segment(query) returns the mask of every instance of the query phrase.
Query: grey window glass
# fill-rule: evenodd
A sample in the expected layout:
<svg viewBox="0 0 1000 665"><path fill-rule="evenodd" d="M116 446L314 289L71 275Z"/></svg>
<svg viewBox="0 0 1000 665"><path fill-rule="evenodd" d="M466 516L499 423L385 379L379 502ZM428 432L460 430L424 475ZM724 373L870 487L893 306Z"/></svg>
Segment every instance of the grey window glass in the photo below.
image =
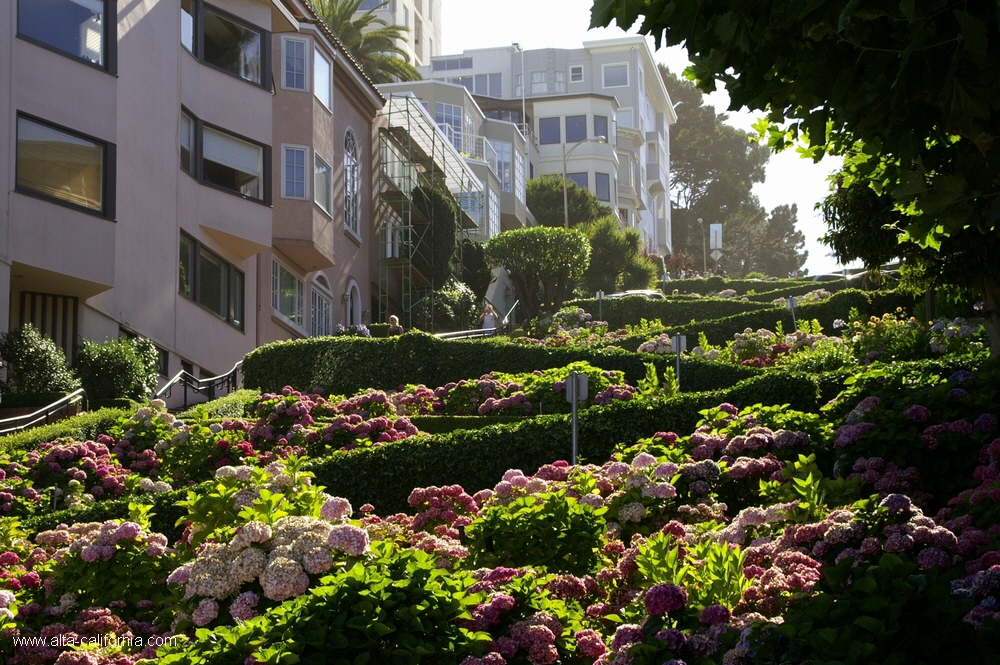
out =
<svg viewBox="0 0 1000 665"><path fill-rule="evenodd" d="M104 212L105 145L98 141L87 139L29 119L21 117L17 119L16 187L20 190L32 192L57 199L73 205L93 210Z"/></svg>
<svg viewBox="0 0 1000 665"><path fill-rule="evenodd" d="M202 135L202 170L204 179L211 183L255 199L263 199L263 182L262 171L263 151L261 147L213 129L205 128Z"/></svg>
<svg viewBox="0 0 1000 665"><path fill-rule="evenodd" d="M243 330L244 309L245 277L243 273L235 269L232 270L233 279L230 302L231 311L230 320L232 324Z"/></svg>
<svg viewBox="0 0 1000 665"><path fill-rule="evenodd" d="M101 66L105 66L105 31L106 11L105 0L17 0L18 33L67 54Z"/></svg>
<svg viewBox="0 0 1000 665"><path fill-rule="evenodd" d="M488 95L494 97L502 97L502 75L499 73L489 74L489 90Z"/></svg>
<svg viewBox="0 0 1000 665"><path fill-rule="evenodd" d="M575 116L566 116L565 120L566 128L566 142L569 143L577 142L586 140L587 136L587 120L586 115L577 115Z"/></svg>
<svg viewBox="0 0 1000 665"><path fill-rule="evenodd" d="M628 85L628 64L617 64L615 65L609 65L604 67L604 87L619 87Z"/></svg>
<svg viewBox="0 0 1000 665"><path fill-rule="evenodd" d="M218 14L206 7L204 11L204 50L203 59L209 63L253 83L261 83L262 51L262 37L261 33Z"/></svg>
<svg viewBox="0 0 1000 665"><path fill-rule="evenodd" d="M194 150L196 129L196 125L194 119L186 113L182 112L181 121L180 154L181 168L186 172L193 175L195 173L194 164Z"/></svg>
<svg viewBox="0 0 1000 665"><path fill-rule="evenodd" d="M598 173L595 173L596 194L599 200L604 201L610 201L610 176L606 173Z"/></svg>
<svg viewBox="0 0 1000 665"><path fill-rule="evenodd" d="M541 144L556 144L561 142L560 131L560 118L555 117L551 118L539 118L539 139Z"/></svg>
<svg viewBox="0 0 1000 665"><path fill-rule="evenodd" d="M487 74L477 74L475 77L474 94L481 95L488 95L488 86L489 80Z"/></svg>
<svg viewBox="0 0 1000 665"><path fill-rule="evenodd" d="M228 310L226 299L228 288L227 279L228 275L227 264L222 260L203 250L198 255L198 270L197 301L221 317L227 318Z"/></svg>
<svg viewBox="0 0 1000 665"><path fill-rule="evenodd" d="M285 41L285 87L290 89L301 90L305 90L305 56L306 44L304 41L289 39Z"/></svg>
<svg viewBox="0 0 1000 665"><path fill-rule="evenodd" d="M295 148L285 148L285 197L301 198L305 198L305 149Z"/></svg>
<svg viewBox="0 0 1000 665"><path fill-rule="evenodd" d="M608 116L596 115L594 117L594 132L593 136L595 137L603 136L609 143L611 139L608 129Z"/></svg>
<svg viewBox="0 0 1000 665"><path fill-rule="evenodd" d="M315 156L315 172L314 183L316 203L328 213L332 215L332 209L331 178L332 170L330 166L318 156Z"/></svg>
<svg viewBox="0 0 1000 665"><path fill-rule="evenodd" d="M190 52L194 53L194 40L195 30L194 25L195 5L195 0L181 0L181 41L183 46Z"/></svg>
<svg viewBox="0 0 1000 665"><path fill-rule="evenodd" d="M588 189L588 175L585 171L581 173L568 173L567 178L571 181L575 182L580 188L584 189Z"/></svg>
<svg viewBox="0 0 1000 665"><path fill-rule="evenodd" d="M194 277L194 241L183 233L180 237L179 258L179 292L185 296L192 297L192 288Z"/></svg>

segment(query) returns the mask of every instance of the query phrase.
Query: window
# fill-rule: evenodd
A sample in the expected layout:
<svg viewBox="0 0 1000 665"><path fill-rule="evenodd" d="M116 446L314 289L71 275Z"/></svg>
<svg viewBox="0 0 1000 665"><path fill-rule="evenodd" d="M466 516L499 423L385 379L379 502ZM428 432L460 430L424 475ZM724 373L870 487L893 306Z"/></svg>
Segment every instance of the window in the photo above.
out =
<svg viewBox="0 0 1000 665"><path fill-rule="evenodd" d="M314 178L315 200L320 207L332 216L332 169L319 155L315 155L314 166Z"/></svg>
<svg viewBox="0 0 1000 665"><path fill-rule="evenodd" d="M525 203L526 201L525 155L518 151L514 153L515 162L514 177L515 175L514 187L517 198L520 202Z"/></svg>
<svg viewBox="0 0 1000 665"><path fill-rule="evenodd" d="M206 248L199 242L182 231L180 237L179 266L179 293L201 305L232 325L242 330L244 326L244 310L245 278L242 272Z"/></svg>
<svg viewBox="0 0 1000 665"><path fill-rule="evenodd" d="M360 197L360 166L356 140L353 132L349 129L345 136L344 167L345 175L344 205L345 211L345 226L355 233L359 235Z"/></svg>
<svg viewBox="0 0 1000 665"><path fill-rule="evenodd" d="M656 142L647 142L647 158L646 160L648 164L658 164L659 160L658 151Z"/></svg>
<svg viewBox="0 0 1000 665"><path fill-rule="evenodd" d="M327 336L332 334L332 299L314 287L311 292L311 335L314 337Z"/></svg>
<svg viewBox="0 0 1000 665"><path fill-rule="evenodd" d="M286 198L307 199L306 161L308 148L302 146L283 146L282 197Z"/></svg>
<svg viewBox="0 0 1000 665"><path fill-rule="evenodd" d="M619 174L623 185L632 186L632 165L631 156L628 154L619 152L618 154L620 167L619 168Z"/></svg>
<svg viewBox="0 0 1000 665"><path fill-rule="evenodd" d="M586 115L578 115L574 116L566 116L565 120L566 128L566 142L571 143L583 141L587 139L587 119Z"/></svg>
<svg viewBox="0 0 1000 665"><path fill-rule="evenodd" d="M474 93L474 77L470 75L465 76L455 77L450 77L447 79L449 83L461 85L467 89L470 93Z"/></svg>
<svg viewBox="0 0 1000 665"><path fill-rule="evenodd" d="M568 180L576 183L579 188L584 189L588 189L588 173L584 172L580 172L576 173L568 173L567 176Z"/></svg>
<svg viewBox="0 0 1000 665"><path fill-rule="evenodd" d="M446 104L439 102L435 104L435 121L458 151L462 151L463 147L462 133L463 129L463 111L461 106Z"/></svg>
<svg viewBox="0 0 1000 665"><path fill-rule="evenodd" d="M259 146L219 130L204 127L202 135L202 174L205 181L227 190L258 200L263 200L263 148Z"/></svg>
<svg viewBox="0 0 1000 665"><path fill-rule="evenodd" d="M360 292L356 282L351 279L348 289L347 315L348 325L358 325L362 323L361 300Z"/></svg>
<svg viewBox="0 0 1000 665"><path fill-rule="evenodd" d="M376 9L382 6L388 4L388 0L363 0L359 8L359 11L367 11Z"/></svg>
<svg viewBox="0 0 1000 665"><path fill-rule="evenodd" d="M628 67L627 63L604 65L603 69L604 79L604 88L628 86Z"/></svg>
<svg viewBox="0 0 1000 665"><path fill-rule="evenodd" d="M494 237L501 232L500 210L499 197L495 190L489 189L489 204L488 211L489 219L488 223L489 227L489 236Z"/></svg>
<svg viewBox="0 0 1000 665"><path fill-rule="evenodd" d="M205 3L201 0L182 0L181 37L182 44L204 63L252 83L268 88L266 76L269 69L269 32L245 22L239 18Z"/></svg>
<svg viewBox="0 0 1000 665"><path fill-rule="evenodd" d="M584 79L583 70L583 66L572 66L570 69L570 82L582 82Z"/></svg>
<svg viewBox="0 0 1000 665"><path fill-rule="evenodd" d="M594 115L594 129L593 136L594 138L603 136L608 141L606 142L611 143L611 137L609 133L608 118L607 116L599 115Z"/></svg>
<svg viewBox="0 0 1000 665"><path fill-rule="evenodd" d="M619 208L619 215L621 219L622 223L627 228L629 224L629 213L628 209L624 208Z"/></svg>
<svg viewBox="0 0 1000 665"><path fill-rule="evenodd" d="M557 144L561 142L560 129L560 120L557 116L552 118L539 118L539 138L541 144Z"/></svg>
<svg viewBox="0 0 1000 665"><path fill-rule="evenodd" d="M488 95L489 85L488 75L484 74L476 74L475 79L474 94L481 95Z"/></svg>
<svg viewBox="0 0 1000 665"><path fill-rule="evenodd" d="M531 94L544 94L548 92L546 80L546 71L531 72L531 86L530 90Z"/></svg>
<svg viewBox="0 0 1000 665"><path fill-rule="evenodd" d="M308 44L307 40L282 35L283 55L283 69L284 73L283 88L293 90L306 91L307 69L307 62L306 55Z"/></svg>
<svg viewBox="0 0 1000 665"><path fill-rule="evenodd" d="M302 328L303 324L304 306L303 300L304 282L279 262L276 258L272 258L272 287L271 291L272 309L297 327Z"/></svg>
<svg viewBox="0 0 1000 665"><path fill-rule="evenodd" d="M332 66L330 61L317 48L314 53L314 91L315 95L324 106L329 109L332 107L331 95L332 85Z"/></svg>
<svg viewBox="0 0 1000 665"><path fill-rule="evenodd" d="M104 69L108 69L108 46L115 44L114 33L110 31L116 24L114 12L108 13L107 0L17 0L18 36L32 42Z"/></svg>
<svg viewBox="0 0 1000 665"><path fill-rule="evenodd" d="M436 60L432 62L432 71L443 71L461 69L469 69L473 68L473 58L453 58L455 59L441 60Z"/></svg>
<svg viewBox="0 0 1000 665"><path fill-rule="evenodd" d="M596 195L599 200L609 202L611 201L610 194L610 175L606 173L595 172L595 177Z"/></svg>
<svg viewBox="0 0 1000 665"><path fill-rule="evenodd" d="M631 109L622 109L617 112L616 116L616 120L619 127L633 128L633 114Z"/></svg>
<svg viewBox="0 0 1000 665"><path fill-rule="evenodd" d="M519 73L514 75L514 91L513 93L514 97L521 97L523 93L523 76Z"/></svg>
<svg viewBox="0 0 1000 665"><path fill-rule="evenodd" d="M561 71L554 72L555 76L555 93L566 93L566 76L565 72Z"/></svg>
<svg viewBox="0 0 1000 665"><path fill-rule="evenodd" d="M53 202L114 218L114 145L33 118L17 114L16 191L42 197Z"/></svg>
<svg viewBox="0 0 1000 665"><path fill-rule="evenodd" d="M268 146L234 135L224 130L207 125L182 108L181 116L180 167L200 181L245 197L270 204L270 151Z"/></svg>
<svg viewBox="0 0 1000 665"><path fill-rule="evenodd" d="M497 174L499 177L502 191L509 193L513 191L513 175L512 171L513 167L512 160L513 146L511 142L497 141L490 141L497 153Z"/></svg>

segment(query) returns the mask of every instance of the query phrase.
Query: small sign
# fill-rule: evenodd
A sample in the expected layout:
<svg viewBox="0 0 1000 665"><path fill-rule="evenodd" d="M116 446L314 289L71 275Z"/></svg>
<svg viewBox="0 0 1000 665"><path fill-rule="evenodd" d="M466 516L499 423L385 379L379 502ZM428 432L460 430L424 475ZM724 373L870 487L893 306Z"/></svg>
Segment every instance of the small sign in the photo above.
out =
<svg viewBox="0 0 1000 665"><path fill-rule="evenodd" d="M601 300L605 297L603 296L605 295L603 291L600 290L596 292L596 298L597 300Z"/></svg>
<svg viewBox="0 0 1000 665"><path fill-rule="evenodd" d="M722 254L722 252L718 249L713 249L710 253L710 257L717 262L721 258Z"/></svg>
<svg viewBox="0 0 1000 665"><path fill-rule="evenodd" d="M686 345L686 336L682 335L675 335L672 339L672 351L675 353L685 352L687 350Z"/></svg>
<svg viewBox="0 0 1000 665"><path fill-rule="evenodd" d="M722 234L723 224L710 224L709 232L710 234L710 249L717 250L722 250Z"/></svg>
<svg viewBox="0 0 1000 665"><path fill-rule="evenodd" d="M795 297L789 297L787 300L786 305L788 309L795 309L797 306L797 301Z"/></svg>
<svg viewBox="0 0 1000 665"><path fill-rule="evenodd" d="M576 401L580 402L585 401L588 397L589 380L586 374L572 374L567 378L566 385L566 401L572 403L575 397Z"/></svg>

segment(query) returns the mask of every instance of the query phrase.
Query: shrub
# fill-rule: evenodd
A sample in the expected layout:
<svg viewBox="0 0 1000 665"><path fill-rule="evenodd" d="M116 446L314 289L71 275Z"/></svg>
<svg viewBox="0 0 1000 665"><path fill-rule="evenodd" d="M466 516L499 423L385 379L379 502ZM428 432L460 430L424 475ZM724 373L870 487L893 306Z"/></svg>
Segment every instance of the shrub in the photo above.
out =
<svg viewBox="0 0 1000 665"><path fill-rule="evenodd" d="M442 289L433 291L420 301L413 309L413 325L423 330L448 331L473 329L476 322L476 296L468 286L451 278Z"/></svg>
<svg viewBox="0 0 1000 665"><path fill-rule="evenodd" d="M132 410L104 408L96 411L88 412L62 420L54 424L39 426L23 432L0 437L0 452L32 450L42 443L65 438L72 438L78 440L95 440L99 435L109 433L117 424L119 419L132 415Z"/></svg>
<svg viewBox="0 0 1000 665"><path fill-rule="evenodd" d="M127 398L137 400L146 399L157 387L158 353L152 342L145 338L118 338L99 343L87 339L80 350L77 369L89 399L104 399Z"/></svg>
<svg viewBox="0 0 1000 665"><path fill-rule="evenodd" d="M177 415L181 421L198 420L205 418L212 419L236 419L248 417L249 407L259 400L260 392L242 388L223 397L193 407Z"/></svg>
<svg viewBox="0 0 1000 665"><path fill-rule="evenodd" d="M68 366L65 354L54 342L29 323L19 328L0 334L0 357L6 366L7 377L0 385L0 394L12 394L66 393L79 387L79 381L74 378Z"/></svg>
<svg viewBox="0 0 1000 665"><path fill-rule="evenodd" d="M575 300L567 304L580 307L607 322L610 328L615 329L637 324L643 319L660 322L665 325L683 325L695 321L706 321L744 313L775 309L770 303L744 302L739 299L727 298L671 298L664 300L655 300L639 295L605 300L600 304L593 298Z"/></svg>

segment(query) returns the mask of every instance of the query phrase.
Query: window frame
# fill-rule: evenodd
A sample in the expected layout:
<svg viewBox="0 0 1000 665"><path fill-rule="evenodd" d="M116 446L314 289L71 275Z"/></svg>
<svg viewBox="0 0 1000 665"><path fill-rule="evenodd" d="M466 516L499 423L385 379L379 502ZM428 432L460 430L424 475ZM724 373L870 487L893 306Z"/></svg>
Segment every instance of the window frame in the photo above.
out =
<svg viewBox="0 0 1000 665"><path fill-rule="evenodd" d="M322 211L332 218L333 214L333 168L331 164L316 151L313 150L314 159L312 161L313 171L313 195L312 200ZM320 189L316 182L317 174L317 162L321 163L328 169L329 179L328 185L326 189L327 199L329 207L324 207L317 199Z"/></svg>
<svg viewBox="0 0 1000 665"><path fill-rule="evenodd" d="M565 140L566 144L583 142L587 140L587 116L584 114L568 115L564 117L563 121L565 133ZM575 125L574 129L577 134L582 138L570 139L570 122L572 118Z"/></svg>
<svg viewBox="0 0 1000 665"><path fill-rule="evenodd" d="M557 145L562 143L562 124L560 116L552 116L548 117L538 118L538 131L539 145ZM557 133L555 141L546 141L543 135L543 123L547 121L550 126L554 126Z"/></svg>
<svg viewBox="0 0 1000 665"><path fill-rule="evenodd" d="M583 65L571 65L569 69L569 83L579 83L584 82L584 69ZM579 78L574 78L574 74L578 71L579 75Z"/></svg>
<svg viewBox="0 0 1000 665"><path fill-rule="evenodd" d="M615 63L606 63L602 64L602 87L606 89L628 87L630 80L630 68L628 62L617 62ZM625 84L607 85L607 70L610 68L617 68L620 67L625 67Z"/></svg>
<svg viewBox="0 0 1000 665"><path fill-rule="evenodd" d="M554 94L562 94L566 93L567 80L566 79L566 72L561 70L556 70L554 73Z"/></svg>
<svg viewBox="0 0 1000 665"><path fill-rule="evenodd" d="M308 177L308 158L310 151L309 146L294 144L289 144L281 143L281 156L282 154L280 184L281 190L280 197L285 199L302 200L310 200L310 180ZM287 158L290 151L301 151L303 154L303 176L302 180L303 188L303 196L288 195L287 191L287 185L289 181L287 177L288 162Z"/></svg>
<svg viewBox="0 0 1000 665"><path fill-rule="evenodd" d="M273 315L303 334L307 335L305 327L305 288L306 280L289 267L276 255L272 253L271 290L271 307ZM294 303L298 310L297 314L301 320L300 324L280 310L281 302L281 297L280 293L281 285L280 279L282 270L289 274L295 281L293 297Z"/></svg>
<svg viewBox="0 0 1000 665"><path fill-rule="evenodd" d="M611 178L610 173L595 172L595 194L600 201L611 202ZM607 198L601 198L601 184L602 176L606 183Z"/></svg>
<svg viewBox="0 0 1000 665"><path fill-rule="evenodd" d="M186 107L181 106L181 112L195 121L195 144L192 151L192 157L194 168L194 173L189 172L178 162L179 168L203 185L236 196L245 200L264 205L270 206L272 202L271 181L271 147L268 145L214 124L203 121ZM204 132L206 128L256 146L262 149L262 198L256 198L206 180L204 176ZM178 144L178 158L180 153Z"/></svg>
<svg viewBox="0 0 1000 665"><path fill-rule="evenodd" d="M565 175L568 181L573 181L576 185L582 189L589 191L589 172L585 171L583 172L569 172ZM582 176L583 184L581 184L576 178Z"/></svg>
<svg viewBox="0 0 1000 665"><path fill-rule="evenodd" d="M531 95L543 95L548 94L549 90L546 70L530 72L530 86L529 90ZM541 88L536 90L536 86L541 86ZM540 80L535 80L539 77L536 75L540 75Z"/></svg>
<svg viewBox="0 0 1000 665"><path fill-rule="evenodd" d="M315 83L315 79L313 79L313 95L321 104L326 110L332 112L334 83L333 81L334 75L334 67L332 59L326 56L320 48L318 44L315 44L313 54L313 64L317 58L321 58L328 66L329 76L327 91L329 99L325 100L319 97ZM318 73L318 69L314 67L313 72L314 77Z"/></svg>
<svg viewBox="0 0 1000 665"><path fill-rule="evenodd" d="M117 173L116 144L104 140L46 120L37 116L19 111L15 112L15 129L14 146L15 150L14 173L15 192L115 222L116 214L116 177ZM102 147L102 182L101 186L102 208L99 210L78 204L20 185L17 176L17 166L20 149L20 144L18 127L21 119L87 141L93 142Z"/></svg>
<svg viewBox="0 0 1000 665"><path fill-rule="evenodd" d="M361 156L356 135L350 127L345 131L344 140L344 222L345 230L349 231L359 239L361 238L360 220L361 214L361 203L360 199L361 185ZM351 165L348 161L349 157L354 161ZM353 142L353 151L350 149Z"/></svg>
<svg viewBox="0 0 1000 665"><path fill-rule="evenodd" d="M593 129L592 138L596 138L600 136L604 136L607 142L611 144L610 127L610 119L608 115L595 114L593 117ZM597 126L598 122L598 118L602 118L605 128L604 134L599 131Z"/></svg>
<svg viewBox="0 0 1000 665"><path fill-rule="evenodd" d="M300 92L311 92L311 88L312 64L308 58L308 54L310 50L310 40L305 37L297 35L290 35L282 34L280 43L281 53L281 89L286 90ZM303 45L303 87L300 88L287 85L287 78L288 74L286 58L287 57L286 50L288 43L298 43Z"/></svg>
<svg viewBox="0 0 1000 665"><path fill-rule="evenodd" d="M244 271L238 268L219 254L206 247L203 243L190 234L181 229L178 244L178 278L177 293L182 297L214 315L234 328L245 333L246 323L246 276ZM197 297L200 278L199 258L202 251L223 263L227 272L227 284L225 294L227 315L223 316L209 306L201 302ZM191 252L189 256L191 268L191 274L188 279L190 293L185 293L180 282L180 250L181 242L185 237L191 244ZM242 284L241 293L243 301L241 305L242 314L240 318L236 318L237 309L236 286L238 281ZM238 275L242 280L233 279Z"/></svg>
<svg viewBox="0 0 1000 665"><path fill-rule="evenodd" d="M97 64L83 57L64 50L37 38L26 34L21 31L20 22L21 15L20 6L21 0L14 0L17 16L15 30L16 37L31 44L81 63L100 71L116 76L118 72L117 34L118 14L117 2L110 0L98 0L104 4L104 14L102 42L104 64Z"/></svg>
<svg viewBox="0 0 1000 665"><path fill-rule="evenodd" d="M319 276L313 278L310 285L310 321L309 332L311 337L318 337L331 335L333 331L333 300L332 291L329 287L319 280ZM319 300L325 301L327 318L326 321L327 326L325 332L321 330L317 330L317 305Z"/></svg>
<svg viewBox="0 0 1000 665"><path fill-rule="evenodd" d="M272 91L271 52L271 32L204 0L193 0L195 8L193 50L188 52L193 56L203 65L231 76L236 79L268 91ZM233 72L205 60L204 51L204 17L206 8L217 15L242 27L260 34L261 55L260 64L260 83L245 78Z"/></svg>

